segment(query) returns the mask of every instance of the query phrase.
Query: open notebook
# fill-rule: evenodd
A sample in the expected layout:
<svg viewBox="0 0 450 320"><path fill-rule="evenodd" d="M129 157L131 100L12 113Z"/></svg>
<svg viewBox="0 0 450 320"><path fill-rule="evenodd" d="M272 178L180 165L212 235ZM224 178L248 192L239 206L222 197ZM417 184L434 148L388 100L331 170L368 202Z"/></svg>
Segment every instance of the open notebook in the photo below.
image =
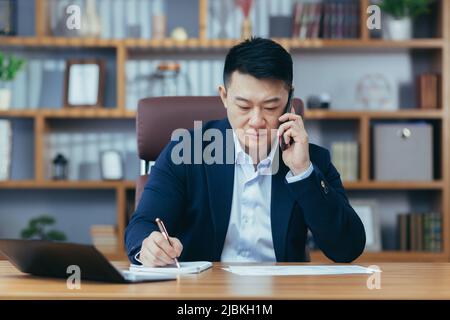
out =
<svg viewBox="0 0 450 320"><path fill-rule="evenodd" d="M145 267L141 265L131 264L129 270L131 272L147 272L153 273L157 272L161 273L182 274L188 274L199 273L212 267L212 263L205 261L197 261L193 262L180 262L180 268L178 268L174 265L170 265L163 267Z"/></svg>

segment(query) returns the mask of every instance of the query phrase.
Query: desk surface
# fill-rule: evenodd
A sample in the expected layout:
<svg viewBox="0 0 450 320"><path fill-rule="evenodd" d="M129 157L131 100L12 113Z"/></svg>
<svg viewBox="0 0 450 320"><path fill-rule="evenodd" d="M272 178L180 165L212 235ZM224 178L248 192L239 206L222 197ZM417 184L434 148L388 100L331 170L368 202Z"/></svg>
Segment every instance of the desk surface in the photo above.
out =
<svg viewBox="0 0 450 320"><path fill-rule="evenodd" d="M253 277L245 277L232 274L221 269L223 265L217 263L210 269L200 274L183 276L176 280L171 281L133 284L108 284L83 281L79 290L69 290L66 285L66 280L60 279L37 278L21 273L7 261L0 261L0 299L450 299L450 263L373 263L381 268L380 289L368 289L367 284L369 275L299 276ZM117 266L126 268L127 262L116 262ZM359 264L367 267L372 264Z"/></svg>

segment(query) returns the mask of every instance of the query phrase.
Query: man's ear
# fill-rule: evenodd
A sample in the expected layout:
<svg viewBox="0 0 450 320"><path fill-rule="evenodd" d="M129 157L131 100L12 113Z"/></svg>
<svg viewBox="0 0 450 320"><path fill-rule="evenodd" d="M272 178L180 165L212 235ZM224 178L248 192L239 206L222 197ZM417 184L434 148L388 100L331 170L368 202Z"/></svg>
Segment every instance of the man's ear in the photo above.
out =
<svg viewBox="0 0 450 320"><path fill-rule="evenodd" d="M225 85L219 85L218 89L220 97L225 108L227 108L227 104L226 102L227 96L227 92L225 87L223 86Z"/></svg>

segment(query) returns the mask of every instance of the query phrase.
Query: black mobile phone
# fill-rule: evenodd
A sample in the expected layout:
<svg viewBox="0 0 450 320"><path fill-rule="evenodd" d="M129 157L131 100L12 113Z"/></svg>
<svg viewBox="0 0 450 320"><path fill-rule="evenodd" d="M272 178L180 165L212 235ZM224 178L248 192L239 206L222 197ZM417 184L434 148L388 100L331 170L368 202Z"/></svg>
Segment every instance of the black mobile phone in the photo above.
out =
<svg viewBox="0 0 450 320"><path fill-rule="evenodd" d="M288 113L289 113L292 107L291 104L293 93L293 88L291 88L289 92L288 99L285 109L283 114ZM283 151L287 149L290 145L292 142L292 137L290 143L288 144L284 142L283 136L280 136L279 139L279 144L282 150Z"/></svg>

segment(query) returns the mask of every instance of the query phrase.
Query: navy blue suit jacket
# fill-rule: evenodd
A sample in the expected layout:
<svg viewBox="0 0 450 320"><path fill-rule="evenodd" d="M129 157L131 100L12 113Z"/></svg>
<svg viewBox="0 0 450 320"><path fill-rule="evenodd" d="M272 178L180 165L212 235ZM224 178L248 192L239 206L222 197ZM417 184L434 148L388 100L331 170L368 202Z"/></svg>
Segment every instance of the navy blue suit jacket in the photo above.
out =
<svg viewBox="0 0 450 320"><path fill-rule="evenodd" d="M125 241L129 259L135 264L134 256L140 249L143 240L152 232L159 229L152 223L157 216L163 220L170 235L179 239L184 247L179 261L194 261L199 260L220 261L229 222L233 194L234 164L174 164L171 158L172 149L177 143L172 141L163 150L154 165L138 206L126 230ZM331 162L329 153L326 149L310 143L310 159L314 167L313 173L306 179L288 184L285 177L289 169L283 162L279 153L279 170L272 178L271 207L271 220L273 243L277 262L306 262L305 245L308 227L313 234L315 242L328 258L336 262L350 262L355 259L362 253L365 246L365 232L362 222L348 202L339 174ZM207 122L201 130L216 128L226 137L225 131L232 128L227 119ZM203 143L203 148L209 143Z"/></svg>

